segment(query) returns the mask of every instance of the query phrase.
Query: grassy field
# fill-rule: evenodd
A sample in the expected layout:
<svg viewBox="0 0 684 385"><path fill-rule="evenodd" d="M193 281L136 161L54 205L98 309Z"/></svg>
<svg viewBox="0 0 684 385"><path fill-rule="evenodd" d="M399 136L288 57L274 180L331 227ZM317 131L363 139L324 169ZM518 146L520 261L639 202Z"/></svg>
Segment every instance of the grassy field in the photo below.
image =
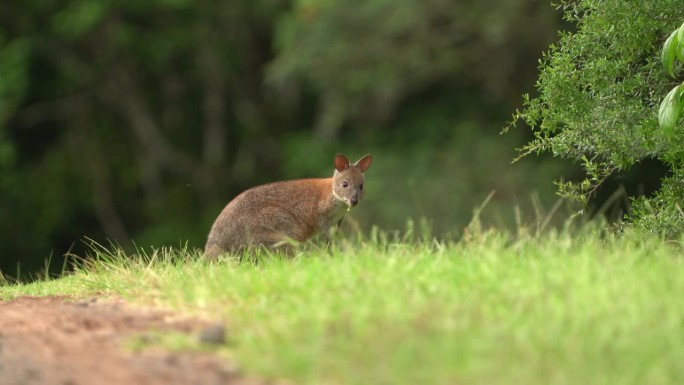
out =
<svg viewBox="0 0 684 385"><path fill-rule="evenodd" d="M554 231L535 237L483 231L454 242L395 240L376 234L354 245L342 243L331 252L312 250L293 259L263 255L255 261L238 264L227 261L207 264L188 252L158 251L126 258L116 251L100 253L98 262L62 278L29 284L0 286L0 297L9 298L21 294L116 295L135 303L158 306L225 322L229 331L229 342L218 350L250 374L308 384L684 384L684 267L680 245L631 233L620 237L588 230L572 234Z"/></svg>

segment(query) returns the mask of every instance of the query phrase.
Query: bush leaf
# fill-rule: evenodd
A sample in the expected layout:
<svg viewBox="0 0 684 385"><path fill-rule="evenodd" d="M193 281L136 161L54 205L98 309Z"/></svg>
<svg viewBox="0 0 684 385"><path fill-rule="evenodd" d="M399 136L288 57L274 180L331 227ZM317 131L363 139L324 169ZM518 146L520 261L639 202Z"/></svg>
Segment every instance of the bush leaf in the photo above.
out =
<svg viewBox="0 0 684 385"><path fill-rule="evenodd" d="M679 45L678 34L678 29L677 31L672 32L664 44L661 56L662 63L665 69L670 76L674 77L674 63L677 52L676 52Z"/></svg>
<svg viewBox="0 0 684 385"><path fill-rule="evenodd" d="M678 42L684 42L684 23L683 23L676 32L678 33L677 38Z"/></svg>
<svg viewBox="0 0 684 385"><path fill-rule="evenodd" d="M677 31L677 39L678 43L675 48L676 57L680 62L684 63L684 25L683 23Z"/></svg>
<svg viewBox="0 0 684 385"><path fill-rule="evenodd" d="M680 62L684 63L684 45L682 44L678 44L676 48L676 57Z"/></svg>
<svg viewBox="0 0 684 385"><path fill-rule="evenodd" d="M673 88L667 95L661 103L659 110L658 117L659 124L667 136L672 135L675 125L682 114L682 110L684 107L684 101L682 97L684 93L684 83Z"/></svg>

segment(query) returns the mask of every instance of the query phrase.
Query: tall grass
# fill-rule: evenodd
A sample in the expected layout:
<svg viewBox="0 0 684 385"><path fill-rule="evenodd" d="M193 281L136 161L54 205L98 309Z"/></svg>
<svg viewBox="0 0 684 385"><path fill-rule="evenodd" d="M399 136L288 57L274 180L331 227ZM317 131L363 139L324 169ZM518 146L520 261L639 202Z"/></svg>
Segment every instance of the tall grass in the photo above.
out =
<svg viewBox="0 0 684 385"><path fill-rule="evenodd" d="M228 326L229 341L221 350L246 371L265 377L307 384L684 384L684 269L679 245L637 234L615 235L590 229L577 232L547 230L533 237L527 230L514 235L474 228L458 242L430 240L427 227L418 225L406 240L375 231L363 242L339 243L330 250L312 248L293 258L263 253L240 264L228 259L213 263L201 260L196 252L157 250L132 256L95 245L96 259L86 263L66 278L26 285L0 287L0 294L6 297L21 293L48 294L56 292L82 295L92 293L120 296L137 303L151 304L224 322Z"/></svg>

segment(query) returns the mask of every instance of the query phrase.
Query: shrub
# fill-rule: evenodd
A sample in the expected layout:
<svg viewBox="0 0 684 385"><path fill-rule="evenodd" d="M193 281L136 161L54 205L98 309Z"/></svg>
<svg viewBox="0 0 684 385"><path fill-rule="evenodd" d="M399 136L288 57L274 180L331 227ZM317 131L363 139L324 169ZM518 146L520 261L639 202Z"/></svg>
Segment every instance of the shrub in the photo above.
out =
<svg viewBox="0 0 684 385"><path fill-rule="evenodd" d="M678 234L684 227L684 213L677 203L684 195L684 143L681 139L682 134L667 135L658 127L658 111L662 98L677 84L661 63L661 50L666 38L684 21L684 8L679 0L659 0L640 2L617 0L591 1L562 0L557 6L563 10L565 19L577 25L576 33L562 32L560 41L551 47L540 62L540 72L537 84L539 96L532 98L524 94L524 107L516 113L509 128L523 121L533 129L534 139L519 150L520 157L535 153L550 152L555 156L569 159L580 164L586 172L586 177L578 182L557 181L559 194L586 203L599 186L610 176L648 159L655 158L666 164L670 171L662 181L662 188L652 196L633 198L629 218L636 226L667 235ZM672 73L676 76L682 73L682 67L676 67Z"/></svg>

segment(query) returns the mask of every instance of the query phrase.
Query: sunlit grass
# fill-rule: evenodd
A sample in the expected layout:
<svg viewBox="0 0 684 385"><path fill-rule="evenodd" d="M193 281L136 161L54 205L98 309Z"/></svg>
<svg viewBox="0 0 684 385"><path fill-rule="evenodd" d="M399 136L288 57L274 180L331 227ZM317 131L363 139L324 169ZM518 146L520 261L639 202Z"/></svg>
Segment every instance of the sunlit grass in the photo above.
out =
<svg viewBox="0 0 684 385"><path fill-rule="evenodd" d="M637 234L616 235L589 230L574 233L550 230L535 236L477 230L457 242L437 242L425 237L394 238L377 232L359 243L342 243L328 251L313 248L293 258L264 254L242 264L227 260L211 263L199 259L199 254L186 251L158 250L130 257L117 250L96 249L98 258L65 278L26 285L0 286L0 296L9 297L21 294L115 295L137 303L159 306L224 322L228 328L228 343L219 350L248 372L267 378L288 379L296 383L321 384L444 384L467 383L502 384L668 384L684 382L684 269L679 246Z"/></svg>

